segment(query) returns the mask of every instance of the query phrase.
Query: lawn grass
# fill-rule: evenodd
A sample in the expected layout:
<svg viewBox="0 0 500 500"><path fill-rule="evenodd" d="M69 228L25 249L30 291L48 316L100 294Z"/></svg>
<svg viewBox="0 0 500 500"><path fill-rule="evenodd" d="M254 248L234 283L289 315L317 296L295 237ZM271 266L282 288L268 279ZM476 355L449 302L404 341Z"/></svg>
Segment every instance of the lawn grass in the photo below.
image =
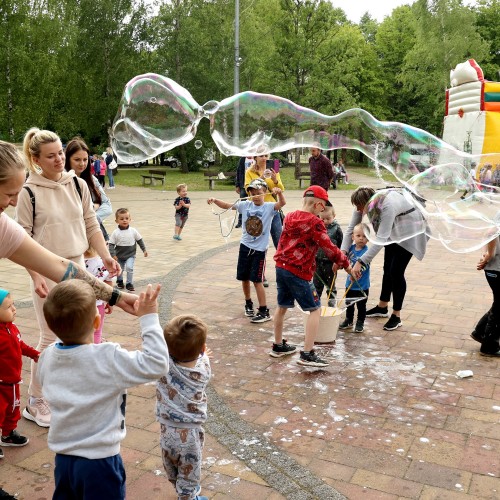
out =
<svg viewBox="0 0 500 500"><path fill-rule="evenodd" d="M158 182L155 186L145 186L157 190L175 190L177 185L181 183L186 183L190 191L208 191L208 182L204 176L204 171L183 173L179 168L156 167L150 166L151 169L165 171L166 175L165 180L165 186ZM148 167L142 168L126 168L120 167L118 175L115 176L115 184L120 185L134 187L142 187L142 174L147 174ZM287 190L299 190L299 181L294 178L294 167L289 167L281 168L280 173L281 179L284 185ZM218 180L215 183L215 189L225 191L235 191L234 179ZM358 187L352 184L346 185L341 184L336 188L339 190L352 190ZM212 167L210 171L216 171L216 167Z"/></svg>

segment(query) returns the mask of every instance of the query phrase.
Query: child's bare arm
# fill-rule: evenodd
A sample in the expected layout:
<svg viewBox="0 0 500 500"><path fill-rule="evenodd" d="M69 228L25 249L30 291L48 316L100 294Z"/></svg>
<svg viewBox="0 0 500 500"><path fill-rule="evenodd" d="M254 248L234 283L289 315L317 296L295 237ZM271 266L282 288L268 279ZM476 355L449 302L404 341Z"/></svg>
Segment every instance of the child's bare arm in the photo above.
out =
<svg viewBox="0 0 500 500"><path fill-rule="evenodd" d="M210 198L206 200L208 204L214 204L223 209L227 209L231 208L235 210L236 209L236 205L232 203L225 202L221 200L214 198Z"/></svg>
<svg viewBox="0 0 500 500"><path fill-rule="evenodd" d="M286 201L282 191L280 188L273 188L272 193L272 194L276 195L277 199L277 203L275 203L274 208L276 211L281 209L282 207L286 205Z"/></svg>
<svg viewBox="0 0 500 500"><path fill-rule="evenodd" d="M140 293L139 298L134 304L134 308L138 317L158 312L158 307L157 298L161 289L161 285L157 284L155 288L150 284L146 286L146 290Z"/></svg>

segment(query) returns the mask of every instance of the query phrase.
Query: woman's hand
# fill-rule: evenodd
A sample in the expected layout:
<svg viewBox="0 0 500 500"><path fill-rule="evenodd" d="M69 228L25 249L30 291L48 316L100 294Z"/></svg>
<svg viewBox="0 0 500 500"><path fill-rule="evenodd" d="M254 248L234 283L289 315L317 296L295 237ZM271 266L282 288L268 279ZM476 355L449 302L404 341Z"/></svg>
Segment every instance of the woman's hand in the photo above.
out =
<svg viewBox="0 0 500 500"><path fill-rule="evenodd" d="M359 261L352 267L351 273L353 277L357 280L360 279L362 272L362 266Z"/></svg>
<svg viewBox="0 0 500 500"><path fill-rule="evenodd" d="M49 292L49 290L46 281L44 277L37 273L32 273L32 277L35 291L40 298L46 298Z"/></svg>
<svg viewBox="0 0 500 500"><path fill-rule="evenodd" d="M274 184L278 184L277 176L275 171L273 170L275 169L270 169L271 174L271 178L274 183Z"/></svg>
<svg viewBox="0 0 500 500"><path fill-rule="evenodd" d="M483 270L484 268L491 259L491 257L492 257L488 251L486 251L481 257L477 265L477 270Z"/></svg>
<svg viewBox="0 0 500 500"><path fill-rule="evenodd" d="M110 256L107 256L102 259L105 266L108 271L109 275L109 277L118 276L121 272L121 268L116 259Z"/></svg>

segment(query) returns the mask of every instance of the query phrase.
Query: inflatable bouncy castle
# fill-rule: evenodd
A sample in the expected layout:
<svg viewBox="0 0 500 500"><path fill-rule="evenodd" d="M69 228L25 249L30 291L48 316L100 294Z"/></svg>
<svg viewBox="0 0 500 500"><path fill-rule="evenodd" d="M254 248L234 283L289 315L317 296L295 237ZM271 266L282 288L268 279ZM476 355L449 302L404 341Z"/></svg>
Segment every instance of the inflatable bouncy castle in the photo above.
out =
<svg viewBox="0 0 500 500"><path fill-rule="evenodd" d="M473 155L500 153L500 82L485 81L483 72L474 59L470 59L464 63L459 64L450 73L451 88L446 91L446 102L443 135L443 140L458 149ZM487 161L492 164L493 170L500 161L500 155L492 155ZM476 166L471 165L475 170L475 176L479 179L479 173L488 164L484 162Z"/></svg>

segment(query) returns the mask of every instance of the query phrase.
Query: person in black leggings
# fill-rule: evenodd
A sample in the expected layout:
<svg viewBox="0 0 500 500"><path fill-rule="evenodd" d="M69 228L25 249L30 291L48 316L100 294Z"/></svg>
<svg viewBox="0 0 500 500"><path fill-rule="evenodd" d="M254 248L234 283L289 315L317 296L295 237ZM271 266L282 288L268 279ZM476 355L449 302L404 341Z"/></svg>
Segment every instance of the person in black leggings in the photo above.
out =
<svg viewBox="0 0 500 500"><path fill-rule="evenodd" d="M384 330L394 330L402 326L400 315L406 292L406 286L405 271L412 257L422 260L425 254L428 237L425 232L426 224L420 211L404 196L400 190L390 189L379 192L376 217L372 214L372 224L375 231L376 244L372 244L369 249L353 267L353 274L357 279L361 274L362 266L368 265L381 249L385 247L382 286L378 305L366 311L366 317L388 317L388 306L392 295L393 305L393 310L389 319L384 326ZM375 192L372 187L359 187L352 193L351 202L356 207L349 226L344 235L341 250L347 253L351 240L351 236L354 226L362 221L363 214ZM402 227L409 227L412 232L411 237L402 238L398 231Z"/></svg>

